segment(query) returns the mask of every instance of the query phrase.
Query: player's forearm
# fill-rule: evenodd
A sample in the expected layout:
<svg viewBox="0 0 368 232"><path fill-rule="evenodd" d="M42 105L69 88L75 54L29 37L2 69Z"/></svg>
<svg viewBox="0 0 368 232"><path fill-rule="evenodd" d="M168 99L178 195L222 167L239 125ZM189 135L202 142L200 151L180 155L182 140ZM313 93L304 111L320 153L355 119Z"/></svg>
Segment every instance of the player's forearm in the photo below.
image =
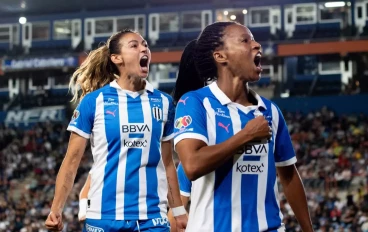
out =
<svg viewBox="0 0 368 232"><path fill-rule="evenodd" d="M66 201L72 189L79 164L80 160L78 156L74 156L70 155L65 158L60 168L59 172L57 176L55 187L55 193L51 209L52 212L57 212L61 213L64 207Z"/></svg>
<svg viewBox="0 0 368 232"><path fill-rule="evenodd" d="M284 177L280 176L280 181L283 187L284 193L301 227L303 232L309 232L313 231L313 229L308 208L307 201L304 188L302 182L298 173L294 165L292 173L289 177Z"/></svg>
<svg viewBox="0 0 368 232"><path fill-rule="evenodd" d="M180 193L179 188L177 174L175 165L173 161L168 163L167 163L166 167L165 165L167 178L168 184L168 200L170 208L174 208L183 205L181 201Z"/></svg>
<svg viewBox="0 0 368 232"><path fill-rule="evenodd" d="M251 136L247 136L244 130L242 130L227 140L217 145L205 146L196 151L195 153L190 155L190 158L188 163L189 165L183 162L183 166L188 178L193 181L215 170L222 165L229 159L233 157L240 147L252 140Z"/></svg>

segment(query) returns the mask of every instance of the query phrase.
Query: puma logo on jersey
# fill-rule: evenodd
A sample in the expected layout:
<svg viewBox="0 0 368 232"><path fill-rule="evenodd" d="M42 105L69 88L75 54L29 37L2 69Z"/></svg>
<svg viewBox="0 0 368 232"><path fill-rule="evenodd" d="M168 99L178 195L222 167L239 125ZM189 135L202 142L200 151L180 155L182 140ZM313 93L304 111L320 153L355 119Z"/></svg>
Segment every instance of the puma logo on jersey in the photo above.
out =
<svg viewBox="0 0 368 232"><path fill-rule="evenodd" d="M184 103L182 104L186 105L186 101L189 97L184 98L186 99L181 99L177 102L180 103Z"/></svg>
<svg viewBox="0 0 368 232"><path fill-rule="evenodd" d="M229 133L229 128L230 124L229 123L226 127L223 123L219 122L218 125L220 127L224 129L225 129L226 132Z"/></svg>
<svg viewBox="0 0 368 232"><path fill-rule="evenodd" d="M107 109L106 114L112 115L114 118L115 116L116 109L113 111L108 110Z"/></svg>

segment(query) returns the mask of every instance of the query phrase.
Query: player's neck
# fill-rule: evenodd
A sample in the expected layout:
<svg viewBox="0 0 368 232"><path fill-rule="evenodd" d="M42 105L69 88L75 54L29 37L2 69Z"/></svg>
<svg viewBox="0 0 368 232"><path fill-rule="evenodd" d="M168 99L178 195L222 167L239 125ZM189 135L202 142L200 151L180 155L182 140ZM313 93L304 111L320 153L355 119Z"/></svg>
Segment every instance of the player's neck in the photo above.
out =
<svg viewBox="0 0 368 232"><path fill-rule="evenodd" d="M122 75L117 80L118 85L123 89L134 92L137 92L142 90L145 88L146 82L144 78L138 77L134 77Z"/></svg>
<svg viewBox="0 0 368 232"><path fill-rule="evenodd" d="M254 105L250 102L249 97L249 91L248 84L239 78L238 77L226 76L221 76L217 81L218 86L225 94L231 101L245 106L249 106Z"/></svg>

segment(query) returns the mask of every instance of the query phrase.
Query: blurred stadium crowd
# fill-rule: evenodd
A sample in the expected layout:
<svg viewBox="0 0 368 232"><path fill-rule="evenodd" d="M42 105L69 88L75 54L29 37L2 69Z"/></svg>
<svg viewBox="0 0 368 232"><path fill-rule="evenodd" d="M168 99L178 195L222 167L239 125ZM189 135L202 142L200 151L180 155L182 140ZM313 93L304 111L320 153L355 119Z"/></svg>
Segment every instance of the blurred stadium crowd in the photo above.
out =
<svg viewBox="0 0 368 232"><path fill-rule="evenodd" d="M337 116L332 112L325 109L307 115L284 113L298 158L297 165L306 188L311 215L316 231L363 232L368 230L368 196L367 192L368 170L368 119L366 115L344 116ZM0 125L0 231L45 232L43 224L48 213L53 194L55 177L65 154L69 135L66 131L67 122L58 124L52 123L38 124L28 130L15 129ZM77 221L79 192L83 185L92 163L90 151L87 151L82 161L71 196L64 210L65 226L64 231L81 231L82 224ZM300 231L291 209L281 192L281 206L287 231Z"/></svg>

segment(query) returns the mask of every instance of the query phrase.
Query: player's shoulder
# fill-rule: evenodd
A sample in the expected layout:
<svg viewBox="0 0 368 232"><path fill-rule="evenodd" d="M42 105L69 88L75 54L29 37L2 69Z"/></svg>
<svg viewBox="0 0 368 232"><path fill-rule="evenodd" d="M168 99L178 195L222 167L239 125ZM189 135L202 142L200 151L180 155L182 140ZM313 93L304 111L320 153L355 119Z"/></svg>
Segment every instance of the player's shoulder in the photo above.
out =
<svg viewBox="0 0 368 232"><path fill-rule="evenodd" d="M268 109L268 107L272 107L272 105L275 105L271 100L262 96L258 95L261 100L262 100L264 104Z"/></svg>
<svg viewBox="0 0 368 232"><path fill-rule="evenodd" d="M270 109L274 107L278 109L278 106L273 101L258 94L258 93L251 89L251 93L252 91L253 93L256 98L261 99L261 100L267 109L270 108Z"/></svg>
<svg viewBox="0 0 368 232"><path fill-rule="evenodd" d="M271 110L277 110L279 114L281 112L277 104L273 101L269 99L262 97L261 98L265 104L266 106L270 107Z"/></svg>
<svg viewBox="0 0 368 232"><path fill-rule="evenodd" d="M92 100L92 102L96 100L100 95L109 91L110 89L110 85L108 84L103 87L93 91L85 95L83 99L81 100L84 101L91 102Z"/></svg>
<svg viewBox="0 0 368 232"><path fill-rule="evenodd" d="M191 91L188 92L184 94L181 98L181 100L185 100L190 99L190 98L200 102L203 102L203 100L211 95L211 93L208 86L201 88L197 90Z"/></svg>
<svg viewBox="0 0 368 232"><path fill-rule="evenodd" d="M173 99L171 95L167 93L157 89L154 89L153 94L158 97L162 97L167 98L168 101L171 102L173 101Z"/></svg>
<svg viewBox="0 0 368 232"><path fill-rule="evenodd" d="M260 96L260 97L262 100L267 109L268 112L273 115L275 114L279 116L277 117L283 117L282 111L280 109L277 104L273 101L264 97Z"/></svg>

